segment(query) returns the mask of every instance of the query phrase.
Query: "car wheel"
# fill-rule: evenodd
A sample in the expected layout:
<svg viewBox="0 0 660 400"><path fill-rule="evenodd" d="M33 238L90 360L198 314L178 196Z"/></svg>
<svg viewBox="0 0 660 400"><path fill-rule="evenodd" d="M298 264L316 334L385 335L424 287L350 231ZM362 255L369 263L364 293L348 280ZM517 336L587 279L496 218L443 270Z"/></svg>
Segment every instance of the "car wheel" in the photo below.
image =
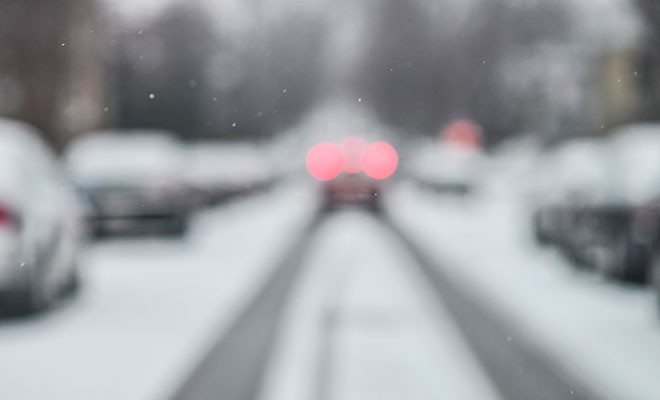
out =
<svg viewBox="0 0 660 400"><path fill-rule="evenodd" d="M627 247L625 268L623 272L622 279L629 282L638 283L644 283L648 280L649 268L649 259L647 247L639 243L635 243L629 239Z"/></svg>
<svg viewBox="0 0 660 400"><path fill-rule="evenodd" d="M650 270L649 274L650 276L650 280L655 290L659 316L660 316L660 251L655 251L651 254L650 261Z"/></svg>
<svg viewBox="0 0 660 400"><path fill-rule="evenodd" d="M176 217L174 225L172 230L172 234L176 236L182 236L186 234L188 226L188 221L187 216L183 215L180 215Z"/></svg>
<svg viewBox="0 0 660 400"><path fill-rule="evenodd" d="M11 291L2 295L0 308L2 315L9 316L25 316L34 314L48 307L52 299L47 293L44 274L39 271L35 271L29 278L24 287Z"/></svg>
<svg viewBox="0 0 660 400"><path fill-rule="evenodd" d="M536 242L541 245L549 245L551 241L547 232L543 229L541 219L542 218L540 213L538 211L534 213L532 222L533 226L534 237Z"/></svg>
<svg viewBox="0 0 660 400"><path fill-rule="evenodd" d="M626 241L619 237L614 237L607 240L595 248L594 266L596 271L607 278L618 278L622 273L626 259Z"/></svg>
<svg viewBox="0 0 660 400"><path fill-rule="evenodd" d="M634 243L628 234L622 235L615 238L609 246L609 256L603 265L602 271L607 277L633 283L641 283L646 281L648 273L648 258L645 250L642 245Z"/></svg>
<svg viewBox="0 0 660 400"><path fill-rule="evenodd" d="M80 279L79 270L76 264L72 270L72 271L65 282L60 293L64 296L74 296L78 291L80 287Z"/></svg>

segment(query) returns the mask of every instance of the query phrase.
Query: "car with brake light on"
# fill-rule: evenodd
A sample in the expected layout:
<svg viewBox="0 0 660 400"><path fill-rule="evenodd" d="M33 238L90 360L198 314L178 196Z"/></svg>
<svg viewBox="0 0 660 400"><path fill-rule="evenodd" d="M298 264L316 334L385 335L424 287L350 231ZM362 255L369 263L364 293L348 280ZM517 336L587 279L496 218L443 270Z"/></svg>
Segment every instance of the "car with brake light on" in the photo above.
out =
<svg viewBox="0 0 660 400"><path fill-rule="evenodd" d="M88 133L77 140L67 149L66 156L69 169L77 184L88 197L94 208L93 214L90 218L94 233L98 236L113 234L183 234L187 226L187 218L193 201L192 194L183 176L183 161L182 146L172 133L165 131L149 130Z"/></svg>
<svg viewBox="0 0 660 400"><path fill-rule="evenodd" d="M395 173L398 165L398 155L395 149L389 143L381 141L368 144L364 141L348 138L340 145L327 142L317 144L309 151L306 161L307 168L312 176L323 183L323 210L328 211L353 206L364 207L373 211L380 211L383 183Z"/></svg>
<svg viewBox="0 0 660 400"><path fill-rule="evenodd" d="M0 312L3 316L31 314L49 308L65 295L73 293L79 285L78 256L87 234L84 217L84 203L69 180L54 153L40 137L40 133L35 128L17 121L0 119Z"/></svg>

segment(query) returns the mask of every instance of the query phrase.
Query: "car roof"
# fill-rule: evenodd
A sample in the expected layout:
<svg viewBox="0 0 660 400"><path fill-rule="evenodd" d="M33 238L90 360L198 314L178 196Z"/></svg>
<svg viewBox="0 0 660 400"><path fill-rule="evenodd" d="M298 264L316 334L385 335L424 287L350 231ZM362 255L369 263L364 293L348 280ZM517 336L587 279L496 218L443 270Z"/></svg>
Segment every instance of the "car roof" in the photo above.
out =
<svg viewBox="0 0 660 400"><path fill-rule="evenodd" d="M9 203L15 207L20 206L20 200L25 192L29 175L27 175L28 167L51 153L47 145L39 135L39 131L34 127L22 122L4 118L0 118L0 202L4 204Z"/></svg>
<svg viewBox="0 0 660 400"><path fill-rule="evenodd" d="M30 125L19 121L4 118L0 118L0 151L6 154L10 152L22 152L43 151L47 147L44 141L40 138L40 134L38 130Z"/></svg>
<svg viewBox="0 0 660 400"><path fill-rule="evenodd" d="M69 170L75 179L82 183L98 183L118 181L141 181L145 179L165 179L173 176L180 167L181 157L180 145L172 132L158 130L134 130L130 131L104 131L90 133L72 143L66 151L66 158Z"/></svg>

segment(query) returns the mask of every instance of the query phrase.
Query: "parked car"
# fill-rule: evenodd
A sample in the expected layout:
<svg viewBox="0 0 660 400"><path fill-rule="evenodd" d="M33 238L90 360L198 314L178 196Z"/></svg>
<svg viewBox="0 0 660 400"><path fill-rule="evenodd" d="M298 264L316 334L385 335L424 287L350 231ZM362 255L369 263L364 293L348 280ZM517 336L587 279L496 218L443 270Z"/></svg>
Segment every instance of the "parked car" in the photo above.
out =
<svg viewBox="0 0 660 400"><path fill-rule="evenodd" d="M609 186L605 196L599 204L590 205L590 218L598 222L596 231L602 239L597 252L600 256L595 266L608 276L628 281L645 282L648 277L652 247L656 241L657 231L658 205L657 200L660 195L660 124L635 124L622 127L615 131L609 141L607 172Z"/></svg>
<svg viewBox="0 0 660 400"><path fill-rule="evenodd" d="M649 276L649 280L653 287L656 294L656 299L659 312L660 310L660 252L656 246L650 257Z"/></svg>
<svg viewBox="0 0 660 400"><path fill-rule="evenodd" d="M484 157L480 148L466 146L450 142L439 143L431 142L420 146L420 150L411 156L408 170L412 178L422 187L433 191L437 193L462 196L471 194L479 187L484 165Z"/></svg>
<svg viewBox="0 0 660 400"><path fill-rule="evenodd" d="M568 257L579 265L587 266L591 264L591 250L590 245L594 238L592 234L593 221L588 210L603 198L607 178L604 167L607 161L603 152L603 145L599 139L579 138L561 144L547 155L540 164L539 170L535 172L536 179L533 197L535 202L532 222L536 239L541 243L549 243L557 245Z"/></svg>
<svg viewBox="0 0 660 400"><path fill-rule="evenodd" d="M534 214L534 228L537 240L556 244L577 264L592 267L604 275L612 278L634 282L643 282L647 279L652 251L656 243L658 211L656 199L660 198L660 132L660 125L650 124L635 124L619 128L607 138L599 139L582 138L568 142L556 150L544 167L547 176L539 175L546 187L536 196L541 199Z"/></svg>
<svg viewBox="0 0 660 400"><path fill-rule="evenodd" d="M0 124L0 314L9 315L33 313L51 306L64 295L74 292L78 285L78 254L86 235L84 220L83 204L78 197L72 184L66 177L55 155L41 139L36 129L19 122L1 119Z"/></svg>
<svg viewBox="0 0 660 400"><path fill-rule="evenodd" d="M182 147L172 133L152 130L140 130L138 131L108 132L90 133L77 140L68 148L66 156L69 169L77 184L90 200L94 207L94 212L90 219L94 232L97 236L112 234L183 234L186 229L191 193L183 177L183 158Z"/></svg>
<svg viewBox="0 0 660 400"><path fill-rule="evenodd" d="M243 143L229 143L203 141L190 144L187 150L185 172L185 179L196 195L195 204L203 206L210 206L235 196L248 194L265 189L274 183L275 179L268 157L253 144Z"/></svg>

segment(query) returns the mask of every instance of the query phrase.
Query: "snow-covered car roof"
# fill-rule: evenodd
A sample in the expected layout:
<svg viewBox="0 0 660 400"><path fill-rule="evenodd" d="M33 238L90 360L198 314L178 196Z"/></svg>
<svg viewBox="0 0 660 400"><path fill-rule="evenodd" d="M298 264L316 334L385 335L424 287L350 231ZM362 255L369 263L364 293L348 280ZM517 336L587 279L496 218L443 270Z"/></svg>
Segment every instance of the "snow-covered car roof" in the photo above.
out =
<svg viewBox="0 0 660 400"><path fill-rule="evenodd" d="M579 196L583 201L598 201L608 195L607 160L603 140L599 138L579 137L563 143L556 148L543 159L538 170L536 187L541 201L547 203L569 200L569 197Z"/></svg>
<svg viewBox="0 0 660 400"><path fill-rule="evenodd" d="M448 143L426 142L416 151L411 155L410 164L410 172L417 177L434 181L461 182L465 181L470 182L474 181L483 171L484 156L483 152L477 149L469 149L459 145Z"/></svg>
<svg viewBox="0 0 660 400"><path fill-rule="evenodd" d="M39 136L39 131L31 125L18 121L10 119L0 118L0 149L5 155L9 152L23 152L33 150L38 146L42 152L46 145Z"/></svg>
<svg viewBox="0 0 660 400"><path fill-rule="evenodd" d="M635 203L646 201L660 195L660 124L648 123L627 125L617 129L610 139L611 150L611 167L609 173L612 180L618 184L617 191L624 200Z"/></svg>
<svg viewBox="0 0 660 400"><path fill-rule="evenodd" d="M133 131L107 131L87 134L72 144L68 149L66 155L67 164L70 172L76 181L83 184L94 184L140 182L161 180L166 181L178 178L183 161L182 146L171 132L155 130L135 130Z"/></svg>
<svg viewBox="0 0 660 400"><path fill-rule="evenodd" d="M14 206L18 206L31 178L29 170L30 163L42 161L38 159L48 153L47 146L40 137L37 129L27 124L13 120L0 118L0 203L10 203Z"/></svg>

